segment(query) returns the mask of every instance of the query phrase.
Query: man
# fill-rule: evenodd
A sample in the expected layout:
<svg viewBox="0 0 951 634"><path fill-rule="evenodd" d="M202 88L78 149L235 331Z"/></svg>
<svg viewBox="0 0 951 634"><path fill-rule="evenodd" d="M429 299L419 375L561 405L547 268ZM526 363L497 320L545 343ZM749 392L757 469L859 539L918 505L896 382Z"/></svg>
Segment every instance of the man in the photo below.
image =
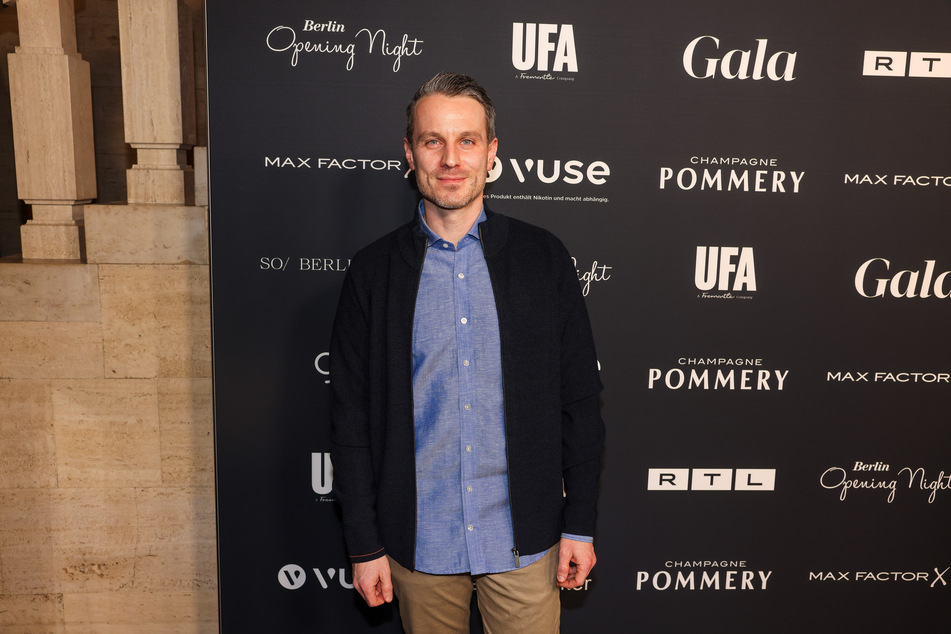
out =
<svg viewBox="0 0 951 634"><path fill-rule="evenodd" d="M331 348L334 429L332 447L336 491L343 508L344 533L353 567L353 585L371 607L398 598L404 627L408 632L467 632L473 580L486 632L558 632L560 617L559 589L582 586L596 559L593 546L598 483L604 431L598 400L601 388L590 325L574 266L564 246L547 231L489 211L483 204L483 188L497 151L494 108L483 88L467 75L441 73L422 86L409 104L405 154L423 197L411 222L360 251L350 263L338 306Z"/></svg>

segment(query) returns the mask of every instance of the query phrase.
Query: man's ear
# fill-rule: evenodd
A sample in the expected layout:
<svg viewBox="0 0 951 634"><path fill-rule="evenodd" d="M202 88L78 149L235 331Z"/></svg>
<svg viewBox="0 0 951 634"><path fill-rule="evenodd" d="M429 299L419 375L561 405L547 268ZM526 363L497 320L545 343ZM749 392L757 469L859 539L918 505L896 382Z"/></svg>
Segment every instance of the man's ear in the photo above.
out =
<svg viewBox="0 0 951 634"><path fill-rule="evenodd" d="M412 152L412 148L410 143L408 139L404 137L404 150L408 166L410 170L414 170L415 168Z"/></svg>

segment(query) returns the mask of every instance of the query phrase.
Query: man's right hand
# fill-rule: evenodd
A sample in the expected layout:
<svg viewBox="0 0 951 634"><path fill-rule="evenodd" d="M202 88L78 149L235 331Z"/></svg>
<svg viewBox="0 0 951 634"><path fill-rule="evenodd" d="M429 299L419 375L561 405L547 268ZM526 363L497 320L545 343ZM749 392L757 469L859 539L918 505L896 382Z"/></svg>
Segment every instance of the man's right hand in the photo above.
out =
<svg viewBox="0 0 951 634"><path fill-rule="evenodd" d="M393 601L393 590L390 567L386 556L371 561L353 564L353 586L370 607L374 607Z"/></svg>

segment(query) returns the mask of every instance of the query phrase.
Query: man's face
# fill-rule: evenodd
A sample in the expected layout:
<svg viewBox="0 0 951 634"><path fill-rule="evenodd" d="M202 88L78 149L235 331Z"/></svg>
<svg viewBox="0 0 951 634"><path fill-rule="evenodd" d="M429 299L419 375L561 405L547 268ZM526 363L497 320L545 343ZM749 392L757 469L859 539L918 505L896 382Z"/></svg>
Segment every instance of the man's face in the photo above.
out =
<svg viewBox="0 0 951 634"><path fill-rule="evenodd" d="M494 164L498 139L487 139L485 112L481 104L473 98L464 96L450 97L431 95L418 100L414 115L414 139L404 139L404 147L409 167L415 170L419 189L424 199L444 210L461 209L482 204L482 195L488 169Z"/></svg>

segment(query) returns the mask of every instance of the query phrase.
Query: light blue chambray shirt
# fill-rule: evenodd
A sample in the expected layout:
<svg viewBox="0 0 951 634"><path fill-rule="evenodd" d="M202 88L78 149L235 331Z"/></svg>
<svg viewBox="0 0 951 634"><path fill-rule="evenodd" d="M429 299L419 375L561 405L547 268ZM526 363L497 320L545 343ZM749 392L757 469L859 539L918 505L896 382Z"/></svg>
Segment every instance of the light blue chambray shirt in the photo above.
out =
<svg viewBox="0 0 951 634"><path fill-rule="evenodd" d="M511 510L509 504L499 326L494 296L477 228L486 218L484 210L457 246L439 237L425 224L423 202L419 202L420 224L428 240L416 303L413 332L413 384L417 495L416 570L434 574L470 573L475 574L504 572L516 568ZM518 565L525 566L539 560L545 552L520 555ZM589 542L591 537L563 536Z"/></svg>

